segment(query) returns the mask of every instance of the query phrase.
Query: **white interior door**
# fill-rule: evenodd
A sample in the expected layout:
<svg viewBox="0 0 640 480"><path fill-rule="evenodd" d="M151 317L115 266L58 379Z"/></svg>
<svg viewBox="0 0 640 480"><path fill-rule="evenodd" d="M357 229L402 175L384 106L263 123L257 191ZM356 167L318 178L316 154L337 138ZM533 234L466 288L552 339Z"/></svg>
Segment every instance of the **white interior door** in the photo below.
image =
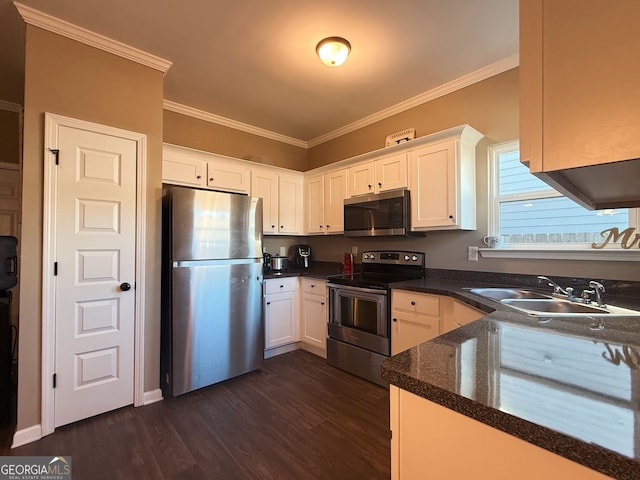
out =
<svg viewBox="0 0 640 480"><path fill-rule="evenodd" d="M136 231L136 177L137 143L133 140L63 125L58 130L59 164L56 168L54 223L54 240L55 358L54 421L56 427L133 403L134 381L134 362Z"/></svg>

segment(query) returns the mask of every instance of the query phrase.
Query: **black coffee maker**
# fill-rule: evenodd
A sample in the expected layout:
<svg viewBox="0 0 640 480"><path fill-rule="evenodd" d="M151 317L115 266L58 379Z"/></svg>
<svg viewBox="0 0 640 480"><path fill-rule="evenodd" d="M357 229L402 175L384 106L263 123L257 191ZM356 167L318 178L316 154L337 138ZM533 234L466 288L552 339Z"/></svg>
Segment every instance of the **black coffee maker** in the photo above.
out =
<svg viewBox="0 0 640 480"><path fill-rule="evenodd" d="M292 247L292 256L291 261L294 268L309 268L311 265L311 246L303 244L299 244Z"/></svg>

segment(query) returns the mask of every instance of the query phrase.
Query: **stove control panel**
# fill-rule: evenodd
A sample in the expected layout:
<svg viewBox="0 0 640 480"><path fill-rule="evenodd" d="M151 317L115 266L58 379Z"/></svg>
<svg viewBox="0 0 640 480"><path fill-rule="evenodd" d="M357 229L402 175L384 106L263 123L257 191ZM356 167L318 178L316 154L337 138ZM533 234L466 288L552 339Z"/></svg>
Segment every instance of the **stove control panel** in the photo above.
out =
<svg viewBox="0 0 640 480"><path fill-rule="evenodd" d="M415 265L424 266L425 258L425 254L421 252L389 251L371 251L363 252L362 257L362 263L388 264L399 265Z"/></svg>

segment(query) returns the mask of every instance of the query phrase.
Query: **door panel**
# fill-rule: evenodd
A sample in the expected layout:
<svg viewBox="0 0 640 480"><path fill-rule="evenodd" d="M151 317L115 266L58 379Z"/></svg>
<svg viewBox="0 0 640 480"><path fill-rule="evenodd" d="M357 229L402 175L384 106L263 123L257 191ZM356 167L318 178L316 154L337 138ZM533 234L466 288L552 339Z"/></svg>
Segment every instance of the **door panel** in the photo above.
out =
<svg viewBox="0 0 640 480"><path fill-rule="evenodd" d="M55 427L133 403L135 290L123 291L119 286L124 282L135 284L136 188L137 145L136 141L64 126L59 131L60 164L57 168L55 255L59 272L55 279L55 368L57 383L54 393Z"/></svg>

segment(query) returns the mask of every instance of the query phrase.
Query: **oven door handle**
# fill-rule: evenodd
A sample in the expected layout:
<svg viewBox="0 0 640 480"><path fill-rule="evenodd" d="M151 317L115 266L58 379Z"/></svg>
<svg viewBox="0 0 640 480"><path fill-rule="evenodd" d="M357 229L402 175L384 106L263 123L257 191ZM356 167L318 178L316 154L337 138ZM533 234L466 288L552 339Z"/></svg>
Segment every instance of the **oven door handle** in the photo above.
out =
<svg viewBox="0 0 640 480"><path fill-rule="evenodd" d="M387 290L383 289L374 289L362 287L346 286L348 285L328 283L327 286L328 288L332 288L345 290L354 292L369 293L381 295L387 295Z"/></svg>

